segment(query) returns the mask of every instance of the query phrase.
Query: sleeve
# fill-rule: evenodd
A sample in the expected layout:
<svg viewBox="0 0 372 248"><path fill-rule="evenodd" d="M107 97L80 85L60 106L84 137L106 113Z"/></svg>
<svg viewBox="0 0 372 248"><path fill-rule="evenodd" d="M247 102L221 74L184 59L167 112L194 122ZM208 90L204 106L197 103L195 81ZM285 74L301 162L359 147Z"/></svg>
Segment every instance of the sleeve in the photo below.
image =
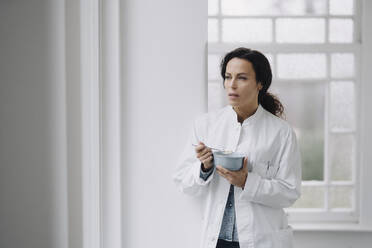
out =
<svg viewBox="0 0 372 248"><path fill-rule="evenodd" d="M283 147L277 173L272 179L268 179L261 177L258 173L252 172L248 174L245 185L244 190L241 191L239 198L240 199L262 204L274 208L286 208L291 206L301 196L301 157L297 143L296 135L291 127L284 142L284 147Z"/></svg>
<svg viewBox="0 0 372 248"><path fill-rule="evenodd" d="M201 163L199 159L197 159L194 147L192 144L196 144L200 141L204 142L205 132L206 129L201 126L196 119L193 124L193 125L189 134L188 140L184 148L182 153L179 158L178 162L172 176L173 180L180 191L186 194L194 196L198 196L205 193L207 187L209 183L212 179L214 174L214 170L213 169L211 175L205 180L201 177Z"/></svg>

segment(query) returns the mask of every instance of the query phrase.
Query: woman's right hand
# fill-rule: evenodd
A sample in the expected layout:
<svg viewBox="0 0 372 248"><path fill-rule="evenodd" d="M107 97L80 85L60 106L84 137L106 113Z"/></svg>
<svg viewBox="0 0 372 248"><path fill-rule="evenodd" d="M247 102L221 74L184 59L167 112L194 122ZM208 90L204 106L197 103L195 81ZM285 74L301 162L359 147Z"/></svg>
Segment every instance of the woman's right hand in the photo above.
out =
<svg viewBox="0 0 372 248"><path fill-rule="evenodd" d="M195 150L197 158L200 160L206 170L208 170L213 167L213 154L210 148L206 147L204 143L201 142L200 141L198 146L196 146Z"/></svg>

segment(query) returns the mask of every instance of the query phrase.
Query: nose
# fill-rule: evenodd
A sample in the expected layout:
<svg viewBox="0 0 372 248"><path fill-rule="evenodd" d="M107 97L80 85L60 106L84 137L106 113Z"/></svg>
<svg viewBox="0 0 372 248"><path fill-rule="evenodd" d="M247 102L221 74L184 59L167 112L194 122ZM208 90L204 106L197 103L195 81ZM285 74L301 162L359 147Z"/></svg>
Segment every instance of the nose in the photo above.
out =
<svg viewBox="0 0 372 248"><path fill-rule="evenodd" d="M233 88L233 89L237 88L237 79L234 77L230 78L225 78L224 83L224 89L225 87L228 88Z"/></svg>
<svg viewBox="0 0 372 248"><path fill-rule="evenodd" d="M232 78L230 82L231 88L236 88L237 87L237 83L235 78Z"/></svg>

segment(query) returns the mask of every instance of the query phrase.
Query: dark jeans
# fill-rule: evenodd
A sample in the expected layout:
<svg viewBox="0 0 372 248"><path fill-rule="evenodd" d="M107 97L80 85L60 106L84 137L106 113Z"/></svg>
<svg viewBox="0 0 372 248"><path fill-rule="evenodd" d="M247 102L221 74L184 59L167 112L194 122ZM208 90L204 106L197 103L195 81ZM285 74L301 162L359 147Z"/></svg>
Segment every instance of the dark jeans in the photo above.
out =
<svg viewBox="0 0 372 248"><path fill-rule="evenodd" d="M221 239L218 239L218 240L216 248L239 248L240 246L239 247L239 242L232 242Z"/></svg>

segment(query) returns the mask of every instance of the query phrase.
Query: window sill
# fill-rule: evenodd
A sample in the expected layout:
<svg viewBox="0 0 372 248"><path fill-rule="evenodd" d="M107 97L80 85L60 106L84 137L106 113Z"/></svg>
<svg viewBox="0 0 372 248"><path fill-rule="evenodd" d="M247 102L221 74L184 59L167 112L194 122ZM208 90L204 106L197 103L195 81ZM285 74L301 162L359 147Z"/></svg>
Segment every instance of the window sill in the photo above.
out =
<svg viewBox="0 0 372 248"><path fill-rule="evenodd" d="M333 223L290 223L290 225L293 228L294 232L311 231L340 231L361 232L372 232L372 227L361 226L360 224L354 223L356 224L350 223L341 223L337 224Z"/></svg>

